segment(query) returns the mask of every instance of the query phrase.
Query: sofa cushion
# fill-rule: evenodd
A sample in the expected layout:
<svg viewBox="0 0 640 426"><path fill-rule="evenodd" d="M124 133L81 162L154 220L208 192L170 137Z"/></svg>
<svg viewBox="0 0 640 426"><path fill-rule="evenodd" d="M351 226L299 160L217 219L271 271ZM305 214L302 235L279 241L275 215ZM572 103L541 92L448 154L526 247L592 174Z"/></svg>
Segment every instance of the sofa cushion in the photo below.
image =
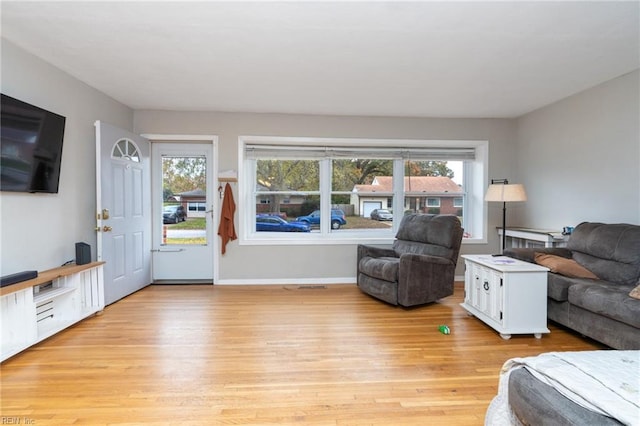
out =
<svg viewBox="0 0 640 426"><path fill-rule="evenodd" d="M416 214L410 214L403 217L401 225L396 236L397 239L437 245L449 248L453 248L457 246L458 234L462 233L462 228L460 220L455 215L438 215Z"/></svg>
<svg viewBox="0 0 640 426"><path fill-rule="evenodd" d="M547 288L547 296L552 299L559 302L564 302L568 301L568 289L573 285L581 282L583 279L572 278L566 277L558 274L552 273L548 273Z"/></svg>
<svg viewBox="0 0 640 426"><path fill-rule="evenodd" d="M572 278L554 273L548 273L547 297L558 302L567 302L569 299L569 288L575 284L594 285L602 285L605 281L579 278Z"/></svg>
<svg viewBox="0 0 640 426"><path fill-rule="evenodd" d="M543 253L536 253L534 257L535 262L550 269L551 272L557 273L568 277L581 278L598 279L598 277L589 270L578 263L575 260Z"/></svg>
<svg viewBox="0 0 640 426"><path fill-rule="evenodd" d="M621 285L614 283L604 283L600 281L594 281L590 283L583 282L572 285L568 290L568 301L572 304L592 312L627 324L640 329L640 301L629 296L632 286Z"/></svg>
<svg viewBox="0 0 640 426"><path fill-rule="evenodd" d="M385 257L375 258L367 256L361 259L358 266L358 270L362 273L371 277L386 281L395 282L398 280L398 272L400 259L393 257Z"/></svg>
<svg viewBox="0 0 640 426"><path fill-rule="evenodd" d="M602 279L610 282L628 285L636 285L640 276L640 226L627 224L608 224L585 222L580 224L574 229L567 246L573 253L572 257L580 264L584 266Z"/></svg>
<svg viewBox="0 0 640 426"><path fill-rule="evenodd" d="M577 425L620 426L620 422L612 418L585 408L566 397L556 389L533 376L526 367L513 369L508 378L508 401L511 409L522 424L541 425Z"/></svg>
<svg viewBox="0 0 640 426"><path fill-rule="evenodd" d="M393 249L398 257L404 253L431 255L447 258L457 262L460 244L463 232L460 220L455 215L442 215L410 214L403 217L402 221L397 234L393 245Z"/></svg>
<svg viewBox="0 0 640 426"><path fill-rule="evenodd" d="M396 240L393 244L393 249L398 257L404 254L409 254L430 255L450 259L452 254L452 249L441 246L410 241L402 240Z"/></svg>

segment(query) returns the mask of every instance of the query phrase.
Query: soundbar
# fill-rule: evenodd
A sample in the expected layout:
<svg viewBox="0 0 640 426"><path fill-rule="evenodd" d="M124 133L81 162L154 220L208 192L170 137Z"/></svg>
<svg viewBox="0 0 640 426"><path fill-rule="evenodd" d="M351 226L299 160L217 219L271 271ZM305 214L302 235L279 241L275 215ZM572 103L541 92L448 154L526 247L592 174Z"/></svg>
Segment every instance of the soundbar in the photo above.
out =
<svg viewBox="0 0 640 426"><path fill-rule="evenodd" d="M37 271L24 271L0 277L0 287L4 287L24 281L35 278L39 275Z"/></svg>

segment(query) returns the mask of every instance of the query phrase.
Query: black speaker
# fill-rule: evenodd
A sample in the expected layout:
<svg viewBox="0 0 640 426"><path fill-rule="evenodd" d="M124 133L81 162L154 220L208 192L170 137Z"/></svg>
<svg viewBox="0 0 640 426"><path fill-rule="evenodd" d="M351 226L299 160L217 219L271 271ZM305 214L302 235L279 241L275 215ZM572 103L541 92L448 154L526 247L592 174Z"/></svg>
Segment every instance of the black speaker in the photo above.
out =
<svg viewBox="0 0 640 426"><path fill-rule="evenodd" d="M10 275L2 276L0 280L0 287L4 287L10 285L24 281L35 278L39 275L37 271L22 271L24 272L15 273Z"/></svg>
<svg viewBox="0 0 640 426"><path fill-rule="evenodd" d="M76 265L82 265L87 264L91 262L91 249L88 243L81 242L76 242Z"/></svg>

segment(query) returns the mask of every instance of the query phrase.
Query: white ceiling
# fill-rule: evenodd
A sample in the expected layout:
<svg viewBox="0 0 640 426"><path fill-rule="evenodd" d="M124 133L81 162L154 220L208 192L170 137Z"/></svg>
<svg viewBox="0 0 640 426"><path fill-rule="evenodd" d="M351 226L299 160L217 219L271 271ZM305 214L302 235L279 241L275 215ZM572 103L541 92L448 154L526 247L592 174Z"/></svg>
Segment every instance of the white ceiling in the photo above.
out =
<svg viewBox="0 0 640 426"><path fill-rule="evenodd" d="M515 117L640 68L640 1L574 2L264 2L25 2L1 1L1 36L132 108L151 109L299 113L341 115L444 117Z"/></svg>

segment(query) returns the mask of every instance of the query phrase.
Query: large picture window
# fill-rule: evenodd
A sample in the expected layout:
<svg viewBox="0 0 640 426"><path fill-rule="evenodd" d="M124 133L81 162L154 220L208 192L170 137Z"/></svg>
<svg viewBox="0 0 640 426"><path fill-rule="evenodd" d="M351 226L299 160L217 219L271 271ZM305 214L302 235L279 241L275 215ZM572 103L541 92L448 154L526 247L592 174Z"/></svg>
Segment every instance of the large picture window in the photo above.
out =
<svg viewBox="0 0 640 426"><path fill-rule="evenodd" d="M241 182L238 195L242 198L240 244L248 244L387 243L392 240L403 216L408 213L453 214L459 217L465 229L465 241L476 241L484 239L484 212L482 198L486 176L487 141L436 141L270 137L240 137L239 149Z"/></svg>

